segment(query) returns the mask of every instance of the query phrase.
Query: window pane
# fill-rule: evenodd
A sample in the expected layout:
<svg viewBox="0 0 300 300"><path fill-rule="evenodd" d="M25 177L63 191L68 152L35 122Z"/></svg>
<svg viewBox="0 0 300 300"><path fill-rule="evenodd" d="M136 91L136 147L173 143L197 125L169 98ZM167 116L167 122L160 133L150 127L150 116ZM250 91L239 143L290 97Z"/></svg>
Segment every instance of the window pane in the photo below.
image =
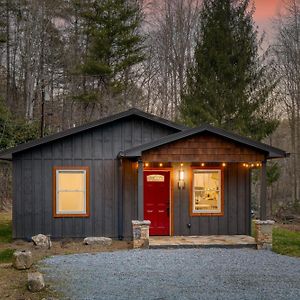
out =
<svg viewBox="0 0 300 300"><path fill-rule="evenodd" d="M84 183L85 173L81 171L75 171L77 172L71 171L59 171L58 176L59 176L58 181L58 187L59 191L66 190L73 191L71 190L79 191L83 191L84 189Z"/></svg>
<svg viewBox="0 0 300 300"><path fill-rule="evenodd" d="M84 192L59 192L57 196L58 196L58 213L68 212L77 213L85 213L86 209L85 208L85 197Z"/></svg>
<svg viewBox="0 0 300 300"><path fill-rule="evenodd" d="M212 213L221 211L220 198L220 170L211 171L195 171L194 176L194 192L193 211L197 212L201 212L206 213L204 212Z"/></svg>

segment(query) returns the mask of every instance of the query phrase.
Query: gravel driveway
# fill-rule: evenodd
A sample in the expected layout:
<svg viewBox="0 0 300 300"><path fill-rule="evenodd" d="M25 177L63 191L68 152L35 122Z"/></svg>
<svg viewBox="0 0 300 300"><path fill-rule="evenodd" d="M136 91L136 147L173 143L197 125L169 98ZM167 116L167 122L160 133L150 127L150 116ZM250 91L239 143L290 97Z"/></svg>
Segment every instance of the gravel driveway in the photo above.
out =
<svg viewBox="0 0 300 300"><path fill-rule="evenodd" d="M65 295L65 299L175 299L288 299L300 299L300 259L283 256L267 251L260 251L248 249L177 249L173 250L135 250L106 253L57 256L45 259L41 268L48 282L57 290Z"/></svg>

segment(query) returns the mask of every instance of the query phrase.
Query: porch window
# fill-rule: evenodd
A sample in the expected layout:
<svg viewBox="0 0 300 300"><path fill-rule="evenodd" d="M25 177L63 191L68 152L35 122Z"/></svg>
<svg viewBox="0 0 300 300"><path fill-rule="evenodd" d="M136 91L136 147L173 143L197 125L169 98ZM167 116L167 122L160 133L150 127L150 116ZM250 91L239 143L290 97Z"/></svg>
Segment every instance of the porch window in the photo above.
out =
<svg viewBox="0 0 300 300"><path fill-rule="evenodd" d="M192 186L191 216L204 215L223 215L223 203L222 199L223 195L222 190L222 171L219 169L194 169L193 171Z"/></svg>
<svg viewBox="0 0 300 300"><path fill-rule="evenodd" d="M89 171L88 167L63 167L61 168L55 167L53 171L53 181L54 185L53 194L53 213L54 217L87 217L89 214Z"/></svg>

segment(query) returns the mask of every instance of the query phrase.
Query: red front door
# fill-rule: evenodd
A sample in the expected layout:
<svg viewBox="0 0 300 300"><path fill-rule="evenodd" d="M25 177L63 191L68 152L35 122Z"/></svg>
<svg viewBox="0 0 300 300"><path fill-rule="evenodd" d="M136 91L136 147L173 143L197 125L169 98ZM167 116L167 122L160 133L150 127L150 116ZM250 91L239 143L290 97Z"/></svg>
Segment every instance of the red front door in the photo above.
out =
<svg viewBox="0 0 300 300"><path fill-rule="evenodd" d="M169 171L144 171L144 220L151 220L150 231L150 235L170 235L169 225L170 226L170 173Z"/></svg>

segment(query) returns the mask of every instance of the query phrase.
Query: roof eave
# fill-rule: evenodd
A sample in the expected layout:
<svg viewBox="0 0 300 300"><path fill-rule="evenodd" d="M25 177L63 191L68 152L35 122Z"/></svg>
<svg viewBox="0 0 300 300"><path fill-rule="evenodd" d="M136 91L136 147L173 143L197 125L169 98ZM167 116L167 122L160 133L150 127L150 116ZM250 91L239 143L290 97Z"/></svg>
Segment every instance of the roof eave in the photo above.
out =
<svg viewBox="0 0 300 300"><path fill-rule="evenodd" d="M290 153L282 151L283 152L277 153L271 152L268 154L267 159L274 159L285 158L290 157Z"/></svg>

